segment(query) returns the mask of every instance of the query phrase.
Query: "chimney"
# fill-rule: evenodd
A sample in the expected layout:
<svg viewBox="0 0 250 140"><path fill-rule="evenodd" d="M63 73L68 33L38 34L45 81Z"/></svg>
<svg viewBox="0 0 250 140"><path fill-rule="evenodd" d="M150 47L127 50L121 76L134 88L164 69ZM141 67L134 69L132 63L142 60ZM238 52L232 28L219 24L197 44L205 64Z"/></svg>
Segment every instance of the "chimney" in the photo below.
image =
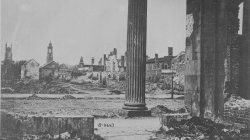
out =
<svg viewBox="0 0 250 140"><path fill-rule="evenodd" d="M124 67L125 61L125 57L123 56L121 56L121 66Z"/></svg>
<svg viewBox="0 0 250 140"><path fill-rule="evenodd" d="M94 57L92 57L91 61L91 65L94 65Z"/></svg>
<svg viewBox="0 0 250 140"><path fill-rule="evenodd" d="M156 52L155 56L155 59L158 59L158 54Z"/></svg>
<svg viewBox="0 0 250 140"><path fill-rule="evenodd" d="M125 53L124 64L125 68L127 66L126 62L127 64L127 51L125 51Z"/></svg>
<svg viewBox="0 0 250 140"><path fill-rule="evenodd" d="M118 49L114 48L113 53L113 55L117 55L117 50Z"/></svg>
<svg viewBox="0 0 250 140"><path fill-rule="evenodd" d="M104 54L103 59L103 64L105 67L106 63L106 54Z"/></svg>
<svg viewBox="0 0 250 140"><path fill-rule="evenodd" d="M168 56L173 56L173 47L168 47Z"/></svg>
<svg viewBox="0 0 250 140"><path fill-rule="evenodd" d="M155 54L155 62L158 61L158 54Z"/></svg>

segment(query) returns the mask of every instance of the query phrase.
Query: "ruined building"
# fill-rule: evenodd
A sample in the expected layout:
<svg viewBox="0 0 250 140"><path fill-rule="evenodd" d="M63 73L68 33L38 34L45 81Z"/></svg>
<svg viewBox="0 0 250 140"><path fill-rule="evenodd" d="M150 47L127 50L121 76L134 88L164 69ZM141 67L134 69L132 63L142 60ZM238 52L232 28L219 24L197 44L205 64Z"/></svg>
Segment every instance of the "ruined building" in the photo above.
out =
<svg viewBox="0 0 250 140"><path fill-rule="evenodd" d="M11 46L7 46L9 45L6 43L5 48L5 56L4 60L2 64L2 68L1 77L2 79L11 80L14 78L13 67L12 52L12 43Z"/></svg>
<svg viewBox="0 0 250 140"><path fill-rule="evenodd" d="M175 59L175 56L173 56L173 47L168 47L168 56L166 56L159 58L157 53L156 55L155 53L155 58L149 59L147 59L146 64L146 79L149 80L157 76L162 76L160 75L166 71L163 70L170 70L171 68L171 62L174 57Z"/></svg>
<svg viewBox="0 0 250 140"><path fill-rule="evenodd" d="M102 65L94 65L94 57L91 58L91 62L90 66L89 64L84 64L83 57L81 57L80 60L79 64L77 66L77 70L79 73L94 72L99 72L104 70L104 66Z"/></svg>
<svg viewBox="0 0 250 140"><path fill-rule="evenodd" d="M104 55L103 62L105 69L106 72L114 73L119 72L124 72L125 70L125 56L121 56L121 57L119 60L117 57L117 50L115 47L114 50L110 52L110 53L107 58L106 55Z"/></svg>
<svg viewBox="0 0 250 140"><path fill-rule="evenodd" d="M39 64L36 60L32 59L28 61L23 64L21 68L21 79L26 79L39 80Z"/></svg>
<svg viewBox="0 0 250 140"><path fill-rule="evenodd" d="M187 19L186 58L185 81L185 104L190 110L192 115L211 118L222 117L224 108L224 98L231 95L240 96L250 100L250 19L250 0L187 0ZM242 36L238 35L239 25L239 21L238 17L239 11L239 5L243 3L243 31Z"/></svg>
<svg viewBox="0 0 250 140"><path fill-rule="evenodd" d="M52 61L53 61L53 47L51 42L50 42L48 47L47 50L47 61L46 62L48 63Z"/></svg>
<svg viewBox="0 0 250 140"><path fill-rule="evenodd" d="M61 79L66 80L71 78L71 73L73 68L72 68L68 65L64 64L60 64L58 67L58 75L59 79Z"/></svg>
<svg viewBox="0 0 250 140"><path fill-rule="evenodd" d="M39 76L40 76L39 79L41 79L52 78L52 79L57 77L59 76L58 67L59 69L59 64L54 61L52 61L46 64L41 67L40 66L39 73L40 73Z"/></svg>

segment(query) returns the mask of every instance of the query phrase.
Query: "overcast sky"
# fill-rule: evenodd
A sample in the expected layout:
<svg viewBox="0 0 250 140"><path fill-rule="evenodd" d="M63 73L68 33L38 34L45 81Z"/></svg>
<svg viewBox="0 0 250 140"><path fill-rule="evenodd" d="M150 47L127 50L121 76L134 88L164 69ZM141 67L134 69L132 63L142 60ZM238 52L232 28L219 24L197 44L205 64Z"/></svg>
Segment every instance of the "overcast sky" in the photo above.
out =
<svg viewBox="0 0 250 140"><path fill-rule="evenodd" d="M4 56L5 51L4 46L5 42L12 42L13 46L13 58L15 61L20 60L27 60L33 58L38 61L42 66L46 61L47 47L51 39L54 49L54 61L69 64L78 64L82 55L86 64L90 63L91 57L95 57L95 64L102 57L104 53L109 53L113 48L117 48L119 56L124 54L126 49L127 31L127 16L128 0L2 0L1 9L1 27L2 31L1 44L1 56ZM148 0L147 47L147 54L152 58L156 52L161 57L168 54L168 46L174 46L174 55L185 49L185 21L186 23L185 14L186 9L185 0Z"/></svg>

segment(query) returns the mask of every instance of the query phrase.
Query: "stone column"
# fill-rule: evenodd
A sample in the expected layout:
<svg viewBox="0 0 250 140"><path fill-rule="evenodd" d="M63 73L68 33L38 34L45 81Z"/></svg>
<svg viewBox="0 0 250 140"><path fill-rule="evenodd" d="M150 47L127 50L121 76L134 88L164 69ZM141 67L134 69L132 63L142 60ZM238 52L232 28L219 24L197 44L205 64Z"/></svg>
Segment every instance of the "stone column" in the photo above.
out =
<svg viewBox="0 0 250 140"><path fill-rule="evenodd" d="M141 116L150 115L150 113L147 109L145 102L145 90L146 56L146 42L147 20L147 0L129 0L128 3L128 14L127 37L127 59L126 63L127 67L127 83L126 96L125 94L126 100L122 109L127 110L128 114L126 115L131 116Z"/></svg>

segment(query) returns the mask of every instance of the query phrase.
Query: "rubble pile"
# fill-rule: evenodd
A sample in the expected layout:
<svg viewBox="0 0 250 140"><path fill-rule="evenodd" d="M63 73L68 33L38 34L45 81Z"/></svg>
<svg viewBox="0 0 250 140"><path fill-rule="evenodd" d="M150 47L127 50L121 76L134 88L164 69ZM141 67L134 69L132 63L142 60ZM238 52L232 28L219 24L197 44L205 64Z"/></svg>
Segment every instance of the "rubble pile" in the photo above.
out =
<svg viewBox="0 0 250 140"><path fill-rule="evenodd" d="M64 99L75 99L77 98L71 95L65 95L61 98Z"/></svg>
<svg viewBox="0 0 250 140"><path fill-rule="evenodd" d="M47 83L47 84L42 87L44 87L43 89L39 91L39 93L46 94L69 94L78 93L79 91L74 88L70 85L65 83L62 83L54 81L53 82Z"/></svg>
<svg viewBox="0 0 250 140"><path fill-rule="evenodd" d="M157 84L155 83L146 83L145 92L148 93L152 91L157 89Z"/></svg>
<svg viewBox="0 0 250 140"><path fill-rule="evenodd" d="M71 84L67 83L63 83L58 81L45 82L28 80L20 80L22 81L17 81L5 86L1 88L1 93L20 93L43 94L66 94L79 93L80 91L76 88L74 88Z"/></svg>
<svg viewBox="0 0 250 140"><path fill-rule="evenodd" d="M35 94L33 94L25 99L30 100L43 100L45 98L40 97Z"/></svg>
<svg viewBox="0 0 250 140"><path fill-rule="evenodd" d="M171 86L166 84L167 83L146 83L146 87L145 92L149 94L167 94L171 93ZM174 94L177 94L180 95L184 93L178 90L179 89L174 88Z"/></svg>
<svg viewBox="0 0 250 140"><path fill-rule="evenodd" d="M224 120L231 124L243 125L249 127L250 125L250 100L247 100L237 96L231 96L228 101L224 104L224 110L223 114Z"/></svg>
<svg viewBox="0 0 250 140"><path fill-rule="evenodd" d="M109 92L112 94L117 95L124 94L126 93L119 91L121 90L110 90Z"/></svg>
<svg viewBox="0 0 250 140"><path fill-rule="evenodd" d="M25 135L20 136L20 134L14 134L16 135L10 134L5 134L3 137L2 135L3 140L14 139L19 139L21 136L21 139L24 140L77 140L82 139L78 136L77 136L75 132L65 132L58 135L52 135L48 133L37 135L27 134L23 134ZM98 135L94 135L94 136L93 140L104 140L103 138Z"/></svg>
<svg viewBox="0 0 250 140"><path fill-rule="evenodd" d="M153 81L151 80L147 81L151 84L156 84L160 89L165 90L165 89L170 90L172 87L172 76L167 76L163 78L158 78L160 79ZM179 92L184 91L184 76L180 74L173 77L173 86L174 90L179 91Z"/></svg>
<svg viewBox="0 0 250 140"><path fill-rule="evenodd" d="M152 115L156 115L168 113L174 113L174 111L169 109L166 107L162 105L158 105L155 107L151 108L151 111Z"/></svg>
<svg viewBox="0 0 250 140"><path fill-rule="evenodd" d="M42 89L43 87L43 83L39 81L25 80L21 80L23 81L19 81L14 83L10 85L16 94L17 93L34 93Z"/></svg>
<svg viewBox="0 0 250 140"><path fill-rule="evenodd" d="M247 100L242 98L238 96L233 96L228 100L230 101L227 101L224 105L225 107L229 107L233 109L239 110L243 110L249 108L250 108L250 100Z"/></svg>
<svg viewBox="0 0 250 140"><path fill-rule="evenodd" d="M235 128L231 126L227 126L219 123L216 123L208 119L197 117L191 117L193 118L189 119L184 120L184 119L177 121L177 119L173 118L164 123L164 125L158 133L157 131L157 135L162 135L165 137L171 137L180 139L191 140L196 140L200 139L204 140L208 140L212 139L217 140L232 140L237 139L242 140L246 140L250 138L250 132L249 128L235 129Z"/></svg>
<svg viewBox="0 0 250 140"><path fill-rule="evenodd" d="M13 89L9 87L2 87L1 89L1 93L14 93L14 89Z"/></svg>
<svg viewBox="0 0 250 140"><path fill-rule="evenodd" d="M155 107L151 108L151 112L153 116L157 116L161 114L176 113L185 113L188 111L184 108L181 108L177 110L173 110L169 109L166 107L162 105L158 105Z"/></svg>
<svg viewBox="0 0 250 140"><path fill-rule="evenodd" d="M55 86L51 86L51 87L41 90L40 93L47 94L69 94L73 92L71 88L59 87Z"/></svg>
<svg viewBox="0 0 250 140"><path fill-rule="evenodd" d="M110 89L122 91L125 91L126 89L126 81L121 81L113 80L109 79L108 81L107 79L107 87Z"/></svg>

